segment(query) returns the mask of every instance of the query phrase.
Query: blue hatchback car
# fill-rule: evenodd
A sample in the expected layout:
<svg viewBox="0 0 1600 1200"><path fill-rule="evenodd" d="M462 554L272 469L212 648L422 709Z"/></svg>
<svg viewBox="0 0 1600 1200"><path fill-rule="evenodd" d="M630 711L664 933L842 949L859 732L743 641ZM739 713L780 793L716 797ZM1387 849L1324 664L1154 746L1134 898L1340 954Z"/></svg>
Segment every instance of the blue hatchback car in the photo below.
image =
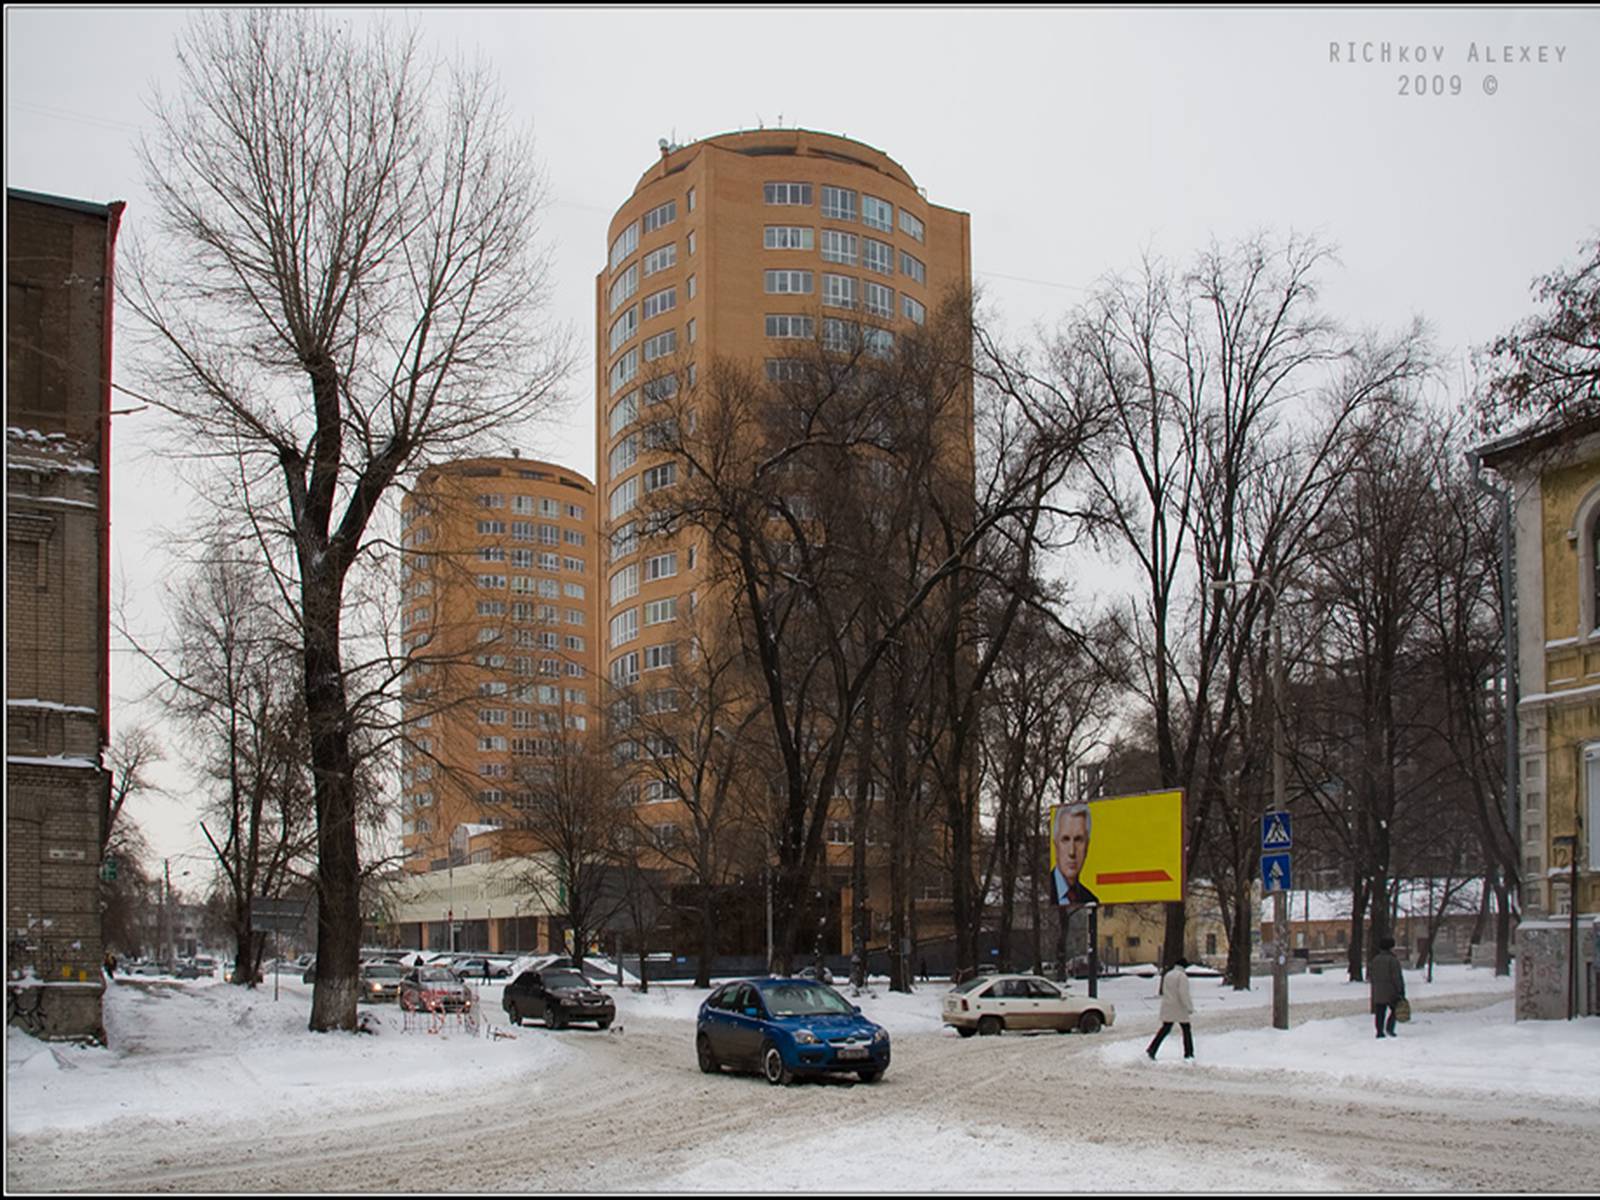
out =
<svg viewBox="0 0 1600 1200"><path fill-rule="evenodd" d="M862 1016L860 1010L831 987L810 979L770 978L731 982L713 991L699 1010L696 1041L699 1066L705 1073L717 1073L724 1066L761 1071L772 1085L788 1084L796 1075L853 1072L864 1083L876 1082L891 1062L889 1032Z"/></svg>

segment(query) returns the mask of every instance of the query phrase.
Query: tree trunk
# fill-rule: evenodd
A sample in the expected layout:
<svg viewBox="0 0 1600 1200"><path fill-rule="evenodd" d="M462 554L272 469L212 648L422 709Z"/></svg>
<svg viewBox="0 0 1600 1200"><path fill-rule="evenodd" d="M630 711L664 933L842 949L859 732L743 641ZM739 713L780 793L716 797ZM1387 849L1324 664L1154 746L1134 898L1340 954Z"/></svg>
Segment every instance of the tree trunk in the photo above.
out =
<svg viewBox="0 0 1600 1200"><path fill-rule="evenodd" d="M305 615L305 684L318 830L318 911L317 972L309 1026L314 1032L356 1029L361 922L359 853L356 834L354 769L349 735L350 721L340 653L339 589L326 575L331 568L324 566L324 578L307 578L302 590Z"/></svg>
<svg viewBox="0 0 1600 1200"><path fill-rule="evenodd" d="M1354 983L1362 982L1365 977L1366 956L1364 952L1364 936L1366 925L1366 911L1369 899L1366 885L1359 871L1352 885L1352 904L1350 938L1347 962L1348 980Z"/></svg>
<svg viewBox="0 0 1600 1200"><path fill-rule="evenodd" d="M904 950L912 936L909 923L911 876L911 822L909 818L913 800L909 794L907 728L903 705L895 704L889 716L888 774L890 891L890 987L892 991L907 993L912 990L912 966Z"/></svg>
<svg viewBox="0 0 1600 1200"><path fill-rule="evenodd" d="M1511 972L1511 886L1504 876L1500 874L1496 880L1496 938L1495 973L1497 977L1509 976Z"/></svg>
<svg viewBox="0 0 1600 1200"><path fill-rule="evenodd" d="M861 989L866 986L868 947L871 935L871 916L867 866L867 834L871 803L872 765L875 760L876 725L875 714L876 680L868 686L857 745L855 781L851 818L852 846L851 978L854 988Z"/></svg>
<svg viewBox="0 0 1600 1200"><path fill-rule="evenodd" d="M695 979L695 987L700 988L710 988L711 962L714 952L715 938L714 889L708 885L701 885L699 948Z"/></svg>
<svg viewBox="0 0 1600 1200"><path fill-rule="evenodd" d="M1253 943L1251 923L1252 911L1250 891L1242 887L1235 890L1230 921L1227 967L1228 980L1234 991L1246 991L1251 989L1251 966Z"/></svg>

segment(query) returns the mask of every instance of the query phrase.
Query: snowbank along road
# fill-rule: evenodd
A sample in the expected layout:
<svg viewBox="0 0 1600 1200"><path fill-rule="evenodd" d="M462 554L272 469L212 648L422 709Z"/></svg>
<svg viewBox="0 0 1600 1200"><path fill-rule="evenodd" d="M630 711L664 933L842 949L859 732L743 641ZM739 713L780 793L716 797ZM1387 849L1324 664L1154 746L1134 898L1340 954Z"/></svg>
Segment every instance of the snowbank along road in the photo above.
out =
<svg viewBox="0 0 1600 1200"><path fill-rule="evenodd" d="M961 1190L973 1183L1042 1188L1064 1171L1094 1186L1163 1190L1243 1188L1483 1191L1562 1191L1591 1184L1600 1104L1561 1105L1518 1095L1332 1083L1278 1071L1221 1071L1205 1064L1206 1036L1261 1018L1259 1013L1230 1015L1201 1028L1198 1065L1109 1052L1150 1032L1120 1027L1095 1036L1040 1034L962 1040L934 1031L896 1035L891 1071L872 1087L841 1079L774 1088L757 1076L703 1076L695 1065L692 1022L633 1013L619 1031L520 1029L518 1039L560 1038L566 1050L547 1065L487 1091L451 1089L346 1111L267 1121L240 1116L161 1122L134 1116L81 1132L53 1131L7 1140L8 1186L18 1191L279 1191L710 1190L719 1186L801 1191L823 1181L853 1190ZM1349 1000L1303 1006L1298 1020L1355 1015L1364 1007Z"/></svg>

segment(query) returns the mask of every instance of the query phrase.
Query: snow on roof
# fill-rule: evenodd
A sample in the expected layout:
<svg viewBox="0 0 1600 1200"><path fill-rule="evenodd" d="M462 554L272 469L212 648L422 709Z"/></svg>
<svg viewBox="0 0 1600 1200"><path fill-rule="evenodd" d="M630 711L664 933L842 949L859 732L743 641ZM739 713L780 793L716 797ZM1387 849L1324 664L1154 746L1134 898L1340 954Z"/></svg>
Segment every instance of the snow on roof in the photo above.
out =
<svg viewBox="0 0 1600 1200"><path fill-rule="evenodd" d="M1400 881L1398 889L1398 915L1403 918L1413 916L1421 917L1440 910L1441 904L1448 913L1475 913L1479 908L1482 889L1482 879L1421 879ZM1291 920L1332 921L1351 919L1353 893L1348 889L1298 890L1289 892L1289 916Z"/></svg>
<svg viewBox="0 0 1600 1200"><path fill-rule="evenodd" d="M8 708L31 708L62 712L95 715L98 710L92 707L69 705L57 702L31 698L12 699L8 698L6 702Z"/></svg>
<svg viewBox="0 0 1600 1200"><path fill-rule="evenodd" d="M55 473L98 474L98 467L89 448L84 443L59 432L46 433L42 431L8 425L6 432L7 436L6 466L8 470L29 470Z"/></svg>

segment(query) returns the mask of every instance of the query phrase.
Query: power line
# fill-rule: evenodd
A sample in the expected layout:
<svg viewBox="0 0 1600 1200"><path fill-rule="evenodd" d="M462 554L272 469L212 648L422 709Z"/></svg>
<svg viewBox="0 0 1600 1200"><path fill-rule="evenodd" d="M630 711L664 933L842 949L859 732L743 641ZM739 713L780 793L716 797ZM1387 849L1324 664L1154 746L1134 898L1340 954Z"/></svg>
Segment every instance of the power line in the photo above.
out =
<svg viewBox="0 0 1600 1200"><path fill-rule="evenodd" d="M973 273L978 276L1024 283L1083 293L1087 293L1092 289L1079 285L1068 284L1056 281L1049 281L986 270L978 270Z"/></svg>
<svg viewBox="0 0 1600 1200"><path fill-rule="evenodd" d="M139 133L145 131L146 126L76 112L72 110L30 102L11 99L9 102L11 109L29 111L59 120L69 121L109 129Z"/></svg>

